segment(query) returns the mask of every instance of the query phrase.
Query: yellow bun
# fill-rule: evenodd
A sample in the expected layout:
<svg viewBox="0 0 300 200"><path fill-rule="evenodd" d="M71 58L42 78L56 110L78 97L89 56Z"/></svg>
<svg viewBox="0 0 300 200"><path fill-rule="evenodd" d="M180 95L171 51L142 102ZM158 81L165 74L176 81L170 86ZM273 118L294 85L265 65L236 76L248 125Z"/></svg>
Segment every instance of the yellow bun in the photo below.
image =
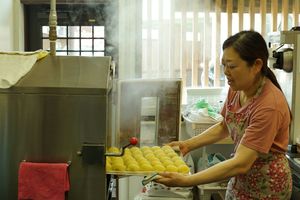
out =
<svg viewBox="0 0 300 200"><path fill-rule="evenodd" d="M111 157L109 156L106 157L106 162L110 162L109 163L111 162Z"/></svg>
<svg viewBox="0 0 300 200"><path fill-rule="evenodd" d="M127 167L127 170L130 171L139 171L140 169L139 165L134 163L130 163Z"/></svg>
<svg viewBox="0 0 300 200"><path fill-rule="evenodd" d="M179 166L186 163L182 160L176 160L175 162L174 160L174 164L177 166Z"/></svg>
<svg viewBox="0 0 300 200"><path fill-rule="evenodd" d="M134 160L134 158L130 155L124 155L122 158L124 162L128 161L129 160Z"/></svg>
<svg viewBox="0 0 300 200"><path fill-rule="evenodd" d="M137 154L133 156L136 160L145 159L143 155L139 154Z"/></svg>
<svg viewBox="0 0 300 200"><path fill-rule="evenodd" d="M126 166L122 163L113 163L112 165L112 169L116 171L125 171L126 170Z"/></svg>
<svg viewBox="0 0 300 200"><path fill-rule="evenodd" d="M133 158L134 157L139 156L143 156L142 152L140 151L136 151L132 153Z"/></svg>
<svg viewBox="0 0 300 200"><path fill-rule="evenodd" d="M151 147L152 151L160 149L160 147L158 146L153 146Z"/></svg>
<svg viewBox="0 0 300 200"><path fill-rule="evenodd" d="M162 163L158 160L154 160L150 162L152 166L158 165L162 165Z"/></svg>
<svg viewBox="0 0 300 200"><path fill-rule="evenodd" d="M171 146L167 145L165 145L160 148L163 150L173 150Z"/></svg>
<svg viewBox="0 0 300 200"><path fill-rule="evenodd" d="M142 155L138 155L140 154L133 156L136 160L147 159Z"/></svg>
<svg viewBox="0 0 300 200"><path fill-rule="evenodd" d="M146 163L145 165L144 163L140 165L141 172L142 171L153 171L153 167L149 164Z"/></svg>
<svg viewBox="0 0 300 200"><path fill-rule="evenodd" d="M175 156L170 159L174 162L178 160L182 160L179 156Z"/></svg>
<svg viewBox="0 0 300 200"><path fill-rule="evenodd" d="M120 157L112 157L111 162L112 163L119 163L119 162L123 163L123 159Z"/></svg>
<svg viewBox="0 0 300 200"><path fill-rule="evenodd" d="M127 154L131 155L132 154L130 150L131 149L125 148L124 153L124 155L129 155Z"/></svg>
<svg viewBox="0 0 300 200"><path fill-rule="evenodd" d="M150 162L149 161L145 159L140 159L142 160L136 161L140 164L138 165L149 164L150 166Z"/></svg>
<svg viewBox="0 0 300 200"><path fill-rule="evenodd" d="M138 162L134 159L129 159L123 162L127 165L132 164L138 164Z"/></svg>
<svg viewBox="0 0 300 200"><path fill-rule="evenodd" d="M111 153L118 153L121 151L116 147L109 147L108 152Z"/></svg>
<svg viewBox="0 0 300 200"><path fill-rule="evenodd" d="M168 146L163 146L162 149L166 154L171 153L175 153L176 155L176 153L172 147Z"/></svg>
<svg viewBox="0 0 300 200"><path fill-rule="evenodd" d="M135 146L130 148L131 153L133 153L141 150L137 147Z"/></svg>
<svg viewBox="0 0 300 200"><path fill-rule="evenodd" d="M151 151L156 155L160 154L164 154L166 153L162 150L160 149L156 149Z"/></svg>
<svg viewBox="0 0 300 200"><path fill-rule="evenodd" d="M150 160L157 159L155 155L153 154L148 154L144 156L147 160Z"/></svg>
<svg viewBox="0 0 300 200"><path fill-rule="evenodd" d="M171 172L178 172L178 168L174 165L169 165L166 167L166 171Z"/></svg>
<svg viewBox="0 0 300 200"><path fill-rule="evenodd" d="M158 172L162 172L166 170L166 169L163 165L159 164L158 165L154 165L154 170Z"/></svg>
<svg viewBox="0 0 300 200"><path fill-rule="evenodd" d="M178 156L175 152L170 152L166 153L167 156L171 158L175 157L179 157Z"/></svg>
<svg viewBox="0 0 300 200"><path fill-rule="evenodd" d="M165 156L167 155L163 152L157 152L159 153L155 153L155 156L160 159L160 158Z"/></svg>
<svg viewBox="0 0 300 200"><path fill-rule="evenodd" d="M148 159L146 159L150 162L155 161L159 161L160 163L160 160L156 157L152 157Z"/></svg>
<svg viewBox="0 0 300 200"><path fill-rule="evenodd" d="M111 163L110 162L106 160L106 166L109 165L111 166Z"/></svg>
<svg viewBox="0 0 300 200"><path fill-rule="evenodd" d="M178 172L183 173L188 173L190 170L188 166L186 165L182 165L178 167Z"/></svg>
<svg viewBox="0 0 300 200"><path fill-rule="evenodd" d="M162 162L164 166L173 165L175 164L171 161L169 160L165 160Z"/></svg>
<svg viewBox="0 0 300 200"><path fill-rule="evenodd" d="M111 164L107 164L106 167L106 171L112 171L112 165Z"/></svg>
<svg viewBox="0 0 300 200"><path fill-rule="evenodd" d="M154 155L154 153L150 150L144 150L146 151L142 151L143 155L145 156L149 154Z"/></svg>
<svg viewBox="0 0 300 200"><path fill-rule="evenodd" d="M134 157L130 154L125 154L120 158L124 158L122 159L127 158L132 158Z"/></svg>
<svg viewBox="0 0 300 200"><path fill-rule="evenodd" d="M144 146L139 149L143 152L149 150L151 151L151 148L148 146Z"/></svg>
<svg viewBox="0 0 300 200"><path fill-rule="evenodd" d="M167 160L172 160L167 156L163 156L159 158L161 162L163 162Z"/></svg>

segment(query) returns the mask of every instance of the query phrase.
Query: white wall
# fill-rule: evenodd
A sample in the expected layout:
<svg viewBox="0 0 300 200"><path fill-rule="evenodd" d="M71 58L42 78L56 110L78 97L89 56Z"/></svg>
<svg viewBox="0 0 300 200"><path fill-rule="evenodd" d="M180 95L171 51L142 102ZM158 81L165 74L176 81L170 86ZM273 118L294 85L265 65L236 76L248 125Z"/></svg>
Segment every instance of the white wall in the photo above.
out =
<svg viewBox="0 0 300 200"><path fill-rule="evenodd" d="M13 18L12 20L13 12L13 1L9 0L1 0L0 3L0 42L1 40L0 46L0 50L3 51L13 50Z"/></svg>
<svg viewBox="0 0 300 200"><path fill-rule="evenodd" d="M13 29L14 33L13 40L13 50L18 51L24 51L24 17L23 4L20 3L20 0L12 0L14 3L14 7L13 11L14 21Z"/></svg>
<svg viewBox="0 0 300 200"><path fill-rule="evenodd" d="M20 51L24 49L24 34L23 11L23 7L19 0L1 0L0 3L0 51Z"/></svg>
<svg viewBox="0 0 300 200"><path fill-rule="evenodd" d="M135 74L136 56L135 58L136 52L136 36L137 38L136 31L136 0L119 0L119 67L119 79L130 79L135 78Z"/></svg>

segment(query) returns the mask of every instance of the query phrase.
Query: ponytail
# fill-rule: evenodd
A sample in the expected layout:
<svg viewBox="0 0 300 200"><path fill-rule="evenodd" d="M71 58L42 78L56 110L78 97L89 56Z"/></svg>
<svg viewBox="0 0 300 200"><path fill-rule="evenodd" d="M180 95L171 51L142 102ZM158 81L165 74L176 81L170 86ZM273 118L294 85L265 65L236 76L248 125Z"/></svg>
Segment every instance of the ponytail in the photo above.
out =
<svg viewBox="0 0 300 200"><path fill-rule="evenodd" d="M262 74L271 80L271 81L276 87L282 91L280 84L279 84L275 75L272 70L268 67L267 66L263 66L262 69Z"/></svg>
<svg viewBox="0 0 300 200"><path fill-rule="evenodd" d="M263 66L262 70L262 74L271 80L271 81L277 88L281 90L282 94L283 92L279 83L278 82L276 77L272 70L268 67L267 66ZM291 121L293 118L291 110L289 108L290 116Z"/></svg>

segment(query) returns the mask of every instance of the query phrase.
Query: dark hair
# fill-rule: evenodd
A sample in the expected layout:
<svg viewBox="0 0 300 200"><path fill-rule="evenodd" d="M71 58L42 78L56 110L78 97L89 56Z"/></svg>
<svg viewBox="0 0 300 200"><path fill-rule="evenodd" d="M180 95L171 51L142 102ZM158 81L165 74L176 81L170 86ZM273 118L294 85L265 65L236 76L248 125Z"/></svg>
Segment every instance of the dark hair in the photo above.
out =
<svg viewBox="0 0 300 200"><path fill-rule="evenodd" d="M262 59L263 63L261 73L265 76L269 78L275 86L281 90L281 88L274 74L268 66L267 63L269 55L268 49L265 41L263 37L258 32L252 31L242 31L230 37L223 43L223 50L229 47L233 47L235 50L244 61L246 61L249 66L254 64L255 60L259 58L260 59Z"/></svg>
<svg viewBox="0 0 300 200"><path fill-rule="evenodd" d="M244 61L246 61L249 66L254 64L255 60L259 58L263 60L263 65L261 71L262 74L270 79L274 85L282 91L282 90L279 83L278 82L276 77L272 71L268 66L267 63L269 56L269 54L267 46L265 41L261 34L257 32L249 30L250 31L242 31L234 35L229 37L223 44L222 48L223 50L229 47L233 47L233 48L239 55ZM291 110L290 112L291 117L292 119Z"/></svg>

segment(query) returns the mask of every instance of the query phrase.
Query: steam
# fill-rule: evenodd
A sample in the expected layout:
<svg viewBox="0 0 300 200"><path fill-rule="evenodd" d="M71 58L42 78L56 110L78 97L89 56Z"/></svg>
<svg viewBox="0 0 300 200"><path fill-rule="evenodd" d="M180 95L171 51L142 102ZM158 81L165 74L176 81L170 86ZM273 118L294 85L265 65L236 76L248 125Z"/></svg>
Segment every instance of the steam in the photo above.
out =
<svg viewBox="0 0 300 200"><path fill-rule="evenodd" d="M181 85L179 79L133 79L131 80L123 80L119 82L119 95L118 100L119 108L117 109L119 113L119 133L121 137L120 141L124 146L129 137L134 136L140 138L142 137L147 138L151 138L151 140L141 142L145 144L155 145L159 144L161 145L175 139L179 133L180 105L181 104L180 99ZM144 125L152 128L150 129L143 129ZM150 122L151 126L147 126Z"/></svg>
<svg viewBox="0 0 300 200"><path fill-rule="evenodd" d="M181 82L177 79L168 73L164 76L149 76L143 77L142 58L143 53L141 43L143 38L141 30L147 21L141 20L142 12L142 5L146 1L124 0L114 4L107 5L105 9L105 14L108 20L106 24L106 28L110 42L109 46L117 47L119 58L114 58L117 62L117 73L120 80L118 90L118 106L116 110L118 112L117 117L117 133L120 134L120 141L116 142L122 146L125 145L130 137L135 136L139 138L151 135L152 141L159 145L177 139L179 122L180 108ZM152 129L146 129L147 133L143 133L142 120L154 120L158 125L152 124ZM159 57L154 57L153 67L158 61ZM166 44L169 46L169 40ZM142 141L144 144L148 142Z"/></svg>

